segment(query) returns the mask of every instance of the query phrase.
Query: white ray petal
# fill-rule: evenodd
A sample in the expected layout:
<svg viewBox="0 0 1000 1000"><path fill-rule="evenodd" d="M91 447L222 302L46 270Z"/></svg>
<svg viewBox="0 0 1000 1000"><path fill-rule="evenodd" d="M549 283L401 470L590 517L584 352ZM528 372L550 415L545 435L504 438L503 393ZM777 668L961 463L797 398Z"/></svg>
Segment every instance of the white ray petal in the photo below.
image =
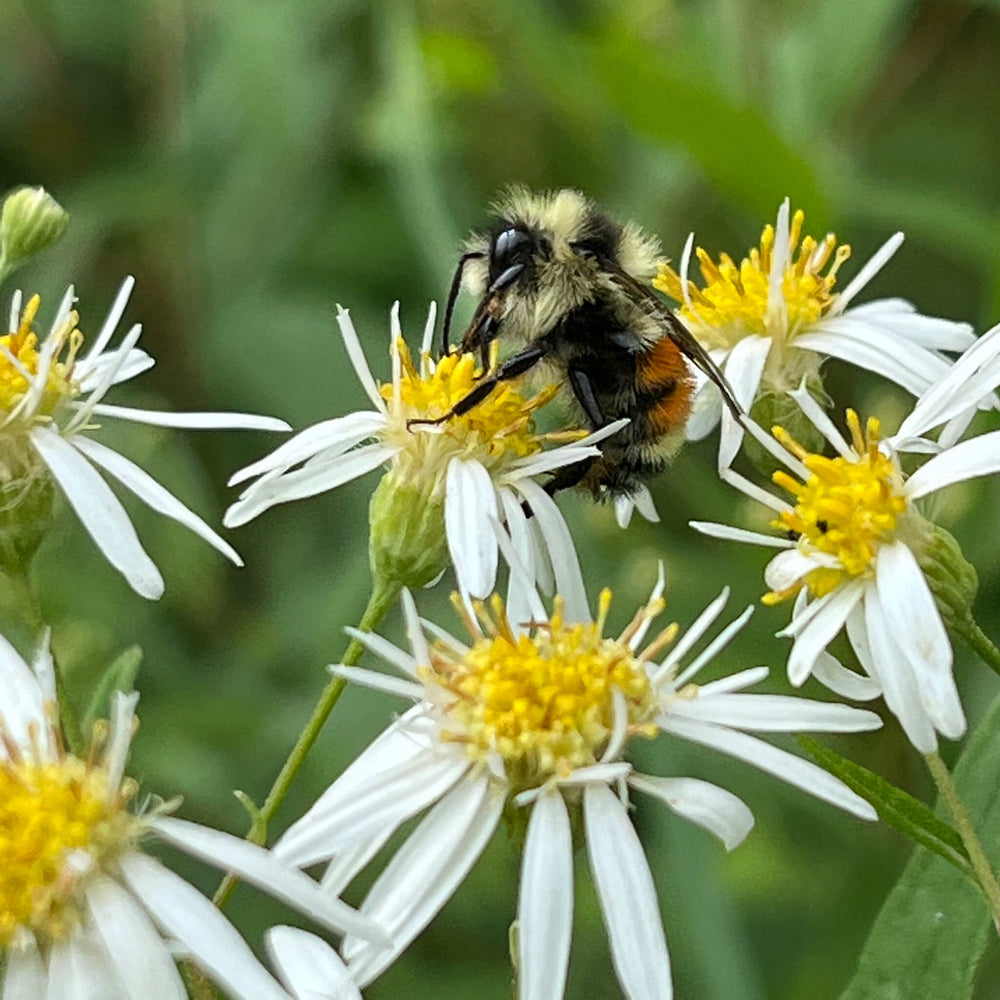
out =
<svg viewBox="0 0 1000 1000"><path fill-rule="evenodd" d="M726 626L692 662L679 674L674 683L678 686L683 685L693 677L723 649L727 646L734 636L745 626L755 609L753 605L749 605L740 615Z"/></svg>
<svg viewBox="0 0 1000 1000"><path fill-rule="evenodd" d="M675 813L702 827L721 840L727 851L731 851L746 839L754 824L754 817L750 809L737 796L709 782L689 777L663 777L634 773L628 779L629 787L660 799Z"/></svg>
<svg viewBox="0 0 1000 1000"><path fill-rule="evenodd" d="M163 594L164 584L159 571L141 545L124 508L101 477L76 449L52 430L36 426L31 432L32 441L85 528L111 565L121 573L137 593L149 599L157 599Z"/></svg>
<svg viewBox="0 0 1000 1000"><path fill-rule="evenodd" d="M874 680L846 668L828 652L822 652L814 663L812 673L816 680L838 695L855 700L869 700L879 697L882 692L881 686Z"/></svg>
<svg viewBox="0 0 1000 1000"><path fill-rule="evenodd" d="M697 642L711 626L725 607L730 593L729 587L725 586L715 599L708 604L695 620L683 633L673 645L668 655L659 665L659 672L667 671L683 657Z"/></svg>
<svg viewBox="0 0 1000 1000"><path fill-rule="evenodd" d="M376 881L361 907L361 912L384 928L394 942L390 948L380 948L349 935L343 942L342 951L353 977L363 987L387 968L431 920L450 897L471 868L492 836L502 812L504 795L484 777L460 782L431 811L395 855Z"/></svg>
<svg viewBox="0 0 1000 1000"><path fill-rule="evenodd" d="M20 750L29 751L32 745L32 732L46 730L46 715L42 688L30 669L12 645L4 636L0 635L0 689L3 693L3 700L0 706L0 717L3 721L5 734ZM7 759L6 751L0 742L0 760Z"/></svg>
<svg viewBox="0 0 1000 1000"><path fill-rule="evenodd" d="M245 429L280 432L291 431L290 425L282 419L267 416L232 412L179 412L155 411L109 404L98 403L89 408L92 413L154 426L189 429Z"/></svg>
<svg viewBox="0 0 1000 1000"><path fill-rule="evenodd" d="M379 930L340 900L322 891L319 885L305 874L280 862L270 850L213 829L173 817L161 816L149 821L149 825L160 838L185 852L224 870L234 870L243 881L256 886L274 898L278 899L336 933L350 933L377 940L382 937Z"/></svg>
<svg viewBox="0 0 1000 1000"><path fill-rule="evenodd" d="M857 709L837 703L820 702L793 696L741 693L700 696L693 699L677 698L664 709L672 717L695 719L723 726L759 732L850 732L867 731L880 728L883 722L875 713Z"/></svg>
<svg viewBox="0 0 1000 1000"><path fill-rule="evenodd" d="M901 657L895 645L882 609L877 589L872 587L864 602L864 626L873 666L877 670L876 677L882 687L886 705L899 721L911 743L924 755L937 750L937 739L933 723L924 705L911 664Z"/></svg>
<svg viewBox="0 0 1000 1000"><path fill-rule="evenodd" d="M809 420L842 457L854 460L854 452L825 411L807 390L805 377L798 389L793 390L789 393Z"/></svg>
<svg viewBox="0 0 1000 1000"><path fill-rule="evenodd" d="M904 240L904 234L896 231L863 266L856 276L851 280L837 296L831 311L838 314L842 312L853 299L875 276L896 252Z"/></svg>
<svg viewBox="0 0 1000 1000"><path fill-rule="evenodd" d="M340 851L354 847L385 830L392 830L446 794L457 784L463 784L471 763L459 754L444 756L433 750L417 752L391 769L373 776L338 808L328 799L319 810L316 806L289 828L274 847L275 854L285 863L303 867L331 858Z"/></svg>
<svg viewBox="0 0 1000 1000"><path fill-rule="evenodd" d="M914 555L902 541L880 548L876 572L876 584L885 624L897 650L913 671L921 701L937 730L950 739L958 739L965 733L966 722L952 672L953 655L947 632L942 621L933 596Z"/></svg>
<svg viewBox="0 0 1000 1000"><path fill-rule="evenodd" d="M389 665L393 666L409 677L415 678L417 673L418 660L410 653L398 647L377 633L360 630L352 626L347 626L344 630L347 635L355 639Z"/></svg>
<svg viewBox="0 0 1000 1000"><path fill-rule="evenodd" d="M769 668L762 666L749 668L712 682L699 686L699 697L704 698L712 695L733 693L754 685L765 679L769 674Z"/></svg>
<svg viewBox="0 0 1000 1000"><path fill-rule="evenodd" d="M782 549L793 549L796 544L793 540L777 536L765 534L714 522L690 521L689 526L695 530L707 536L721 539Z"/></svg>
<svg viewBox="0 0 1000 1000"><path fill-rule="evenodd" d="M809 607L810 616L807 623L795 637L787 668L789 682L794 686L800 686L809 675L817 659L845 624L847 616L862 598L867 586L865 581L858 579L842 585L829 594L813 602ZM778 635L792 635L792 624Z"/></svg>
<svg viewBox="0 0 1000 1000"><path fill-rule="evenodd" d="M336 320L351 363L365 392L379 411L383 413L387 412L386 405L380 394L374 378L369 367L348 310L343 309L338 303Z"/></svg>
<svg viewBox="0 0 1000 1000"><path fill-rule="evenodd" d="M347 415L320 422L301 431L265 457L238 471L229 480L227 485L233 486L262 474L278 469L284 471L299 463L328 450L331 456L345 453L369 437L373 437L386 426L385 416L379 412L359 411Z"/></svg>
<svg viewBox="0 0 1000 1000"><path fill-rule="evenodd" d="M92 342L84 360L91 361L95 359L104 351L111 339L123 314L135 283L134 276L128 275L123 281L104 322L99 332ZM72 287L70 293L72 301Z"/></svg>
<svg viewBox="0 0 1000 1000"><path fill-rule="evenodd" d="M121 985L106 950L100 939L85 930L78 930L52 945L49 956L48 989L45 1000L105 1000L120 995Z"/></svg>
<svg viewBox="0 0 1000 1000"><path fill-rule="evenodd" d="M249 487L240 499L229 507L223 518L224 526L231 528L245 523L275 505L309 497L329 491L365 475L387 462L398 453L399 448L373 443L314 465L308 465L273 479L264 478Z"/></svg>
<svg viewBox="0 0 1000 1000"><path fill-rule="evenodd" d="M77 435L70 441L83 455L110 474L155 511L179 523L207 542L238 566L244 564L238 553L205 522L139 466L103 444Z"/></svg>
<svg viewBox="0 0 1000 1000"><path fill-rule="evenodd" d="M187 994L168 948L143 909L130 894L112 879L102 876L85 882L84 896L97 934L103 942L129 1000L146 1000L153 995L164 1000L186 1000Z"/></svg>
<svg viewBox="0 0 1000 1000"><path fill-rule="evenodd" d="M655 886L641 845L624 806L609 788L593 783L584 789L584 818L588 857L597 890L611 948L613 963L625 996L633 1000L670 1000L673 996L669 958Z"/></svg>
<svg viewBox="0 0 1000 1000"><path fill-rule="evenodd" d="M48 978L46 968L33 939L17 948L10 948L6 954L6 967L3 983L2 1000L39 1000L46 996Z"/></svg>
<svg viewBox="0 0 1000 1000"><path fill-rule="evenodd" d="M733 486L745 495L759 502L765 506L777 512L782 512L791 509L789 504L753 483L745 477L731 469L724 469L719 474L721 479L728 484Z"/></svg>
<svg viewBox="0 0 1000 1000"><path fill-rule="evenodd" d="M739 340L727 357L723 371L736 398L745 413L749 413L759 389L762 375L771 347L771 338L754 335ZM721 413L722 426L718 459L719 469L728 468L735 458L743 438L744 428L726 406Z"/></svg>
<svg viewBox="0 0 1000 1000"><path fill-rule="evenodd" d="M700 721L661 716L658 721L662 729L684 739L704 745L746 762L780 779L863 819L874 820L878 817L870 804L852 791L838 779L816 765L749 735Z"/></svg>
<svg viewBox="0 0 1000 1000"><path fill-rule="evenodd" d="M137 853L128 853L119 862L127 884L142 902L163 932L176 938L210 976L231 993L260 1000L287 1000L287 995L257 960L250 949L226 918L207 898L153 858Z"/></svg>
<svg viewBox="0 0 1000 1000"><path fill-rule="evenodd" d="M333 664L328 667L330 673L349 682L359 684L370 689L416 701L420 700L425 695L425 689L423 685L408 681L376 671L339 664Z"/></svg>
<svg viewBox="0 0 1000 1000"><path fill-rule="evenodd" d="M495 584L498 561L498 548L495 535L490 526L490 518L499 519L495 489L488 471L478 461L466 461L456 457L450 460L447 468L445 496L445 524L448 547L455 570L460 590L476 598L484 598L490 594Z"/></svg>
<svg viewBox="0 0 1000 1000"><path fill-rule="evenodd" d="M579 562L570 532L556 503L542 488L532 481L526 480L519 484L519 490L528 502L534 514L534 518L544 538L554 574L556 591L564 600L565 618L567 622L590 622L590 612Z"/></svg>
<svg viewBox="0 0 1000 1000"><path fill-rule="evenodd" d="M569 817L561 794L556 790L550 790L538 797L533 807L528 825L521 868L518 908L518 938L520 963L518 979L518 1000L554 1000L564 995L571 940L574 893L573 878L573 849Z"/></svg>
<svg viewBox="0 0 1000 1000"><path fill-rule="evenodd" d="M907 480L905 490L908 499L915 500L955 483L991 474L1000 471L1000 431L994 431L967 440L930 459Z"/></svg>
<svg viewBox="0 0 1000 1000"><path fill-rule="evenodd" d="M294 927L280 925L269 928L264 934L264 943L271 961L283 983L298 1000L362 1000L360 991L351 978L347 968L332 947L316 935Z"/></svg>

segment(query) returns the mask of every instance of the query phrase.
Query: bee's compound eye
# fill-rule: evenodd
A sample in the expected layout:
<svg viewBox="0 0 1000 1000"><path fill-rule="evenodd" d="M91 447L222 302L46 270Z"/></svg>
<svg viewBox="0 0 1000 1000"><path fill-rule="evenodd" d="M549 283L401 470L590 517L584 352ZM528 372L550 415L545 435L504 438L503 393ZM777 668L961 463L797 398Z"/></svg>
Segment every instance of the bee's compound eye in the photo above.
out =
<svg viewBox="0 0 1000 1000"><path fill-rule="evenodd" d="M510 227L500 232L494 240L491 257L495 265L505 266L523 258L526 254L530 245L530 237L525 230L514 227Z"/></svg>

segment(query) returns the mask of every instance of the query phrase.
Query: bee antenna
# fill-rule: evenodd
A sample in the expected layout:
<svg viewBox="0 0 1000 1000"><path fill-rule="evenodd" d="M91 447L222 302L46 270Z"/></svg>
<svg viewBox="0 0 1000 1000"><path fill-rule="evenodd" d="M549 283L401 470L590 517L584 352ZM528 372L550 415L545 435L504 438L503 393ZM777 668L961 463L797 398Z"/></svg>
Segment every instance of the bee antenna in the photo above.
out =
<svg viewBox="0 0 1000 1000"><path fill-rule="evenodd" d="M450 354L450 328L454 307L460 290L465 264L472 259L481 259L486 255L482 252L472 251L463 254L459 260L451 284L444 313L442 327L441 350L442 357Z"/></svg>

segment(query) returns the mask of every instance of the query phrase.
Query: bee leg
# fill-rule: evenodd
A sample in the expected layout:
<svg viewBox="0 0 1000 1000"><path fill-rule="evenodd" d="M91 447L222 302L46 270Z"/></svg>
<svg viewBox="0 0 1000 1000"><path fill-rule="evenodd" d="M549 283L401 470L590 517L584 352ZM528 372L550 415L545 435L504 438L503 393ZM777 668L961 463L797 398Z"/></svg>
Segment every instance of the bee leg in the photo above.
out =
<svg viewBox="0 0 1000 1000"><path fill-rule="evenodd" d="M480 259L486 255L481 252L468 252L461 256L457 265L448 296L445 309L442 327L441 352L442 356L450 355L450 328L454 308L460 289L465 264L472 259Z"/></svg>
<svg viewBox="0 0 1000 1000"><path fill-rule="evenodd" d="M582 369L570 367L567 374L569 382L575 397L580 404L593 430L603 427L607 422L598 402L589 377Z"/></svg>
<svg viewBox="0 0 1000 1000"><path fill-rule="evenodd" d="M466 413L488 397L499 383L515 378L527 372L547 354L548 347L540 344L534 344L514 355L498 366L495 371L487 375L446 413L437 418L413 419L407 421L408 429L415 425L435 425Z"/></svg>

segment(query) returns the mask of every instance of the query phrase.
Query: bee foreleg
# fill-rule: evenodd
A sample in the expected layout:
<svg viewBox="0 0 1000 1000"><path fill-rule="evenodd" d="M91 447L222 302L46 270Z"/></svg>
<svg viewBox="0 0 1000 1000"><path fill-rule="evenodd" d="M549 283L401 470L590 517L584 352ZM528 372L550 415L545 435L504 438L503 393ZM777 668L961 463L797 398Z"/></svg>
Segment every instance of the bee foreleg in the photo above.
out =
<svg viewBox="0 0 1000 1000"><path fill-rule="evenodd" d="M467 252L459 259L449 292L444 315L442 327L441 354L447 356L450 352L450 328L453 311L461 286L465 263L472 259L480 259L485 255L481 252Z"/></svg>
<svg viewBox="0 0 1000 1000"><path fill-rule="evenodd" d="M589 376L582 369L570 367L567 374L569 382L575 397L582 407L587 418L595 431L607 423L593 389Z"/></svg>
<svg viewBox="0 0 1000 1000"><path fill-rule="evenodd" d="M456 403L449 411L437 418L407 420L408 429L414 425L435 425L466 413L488 397L499 383L513 379L527 372L547 354L548 348L540 344L534 344L514 355L497 367L495 371L487 375L465 396Z"/></svg>

